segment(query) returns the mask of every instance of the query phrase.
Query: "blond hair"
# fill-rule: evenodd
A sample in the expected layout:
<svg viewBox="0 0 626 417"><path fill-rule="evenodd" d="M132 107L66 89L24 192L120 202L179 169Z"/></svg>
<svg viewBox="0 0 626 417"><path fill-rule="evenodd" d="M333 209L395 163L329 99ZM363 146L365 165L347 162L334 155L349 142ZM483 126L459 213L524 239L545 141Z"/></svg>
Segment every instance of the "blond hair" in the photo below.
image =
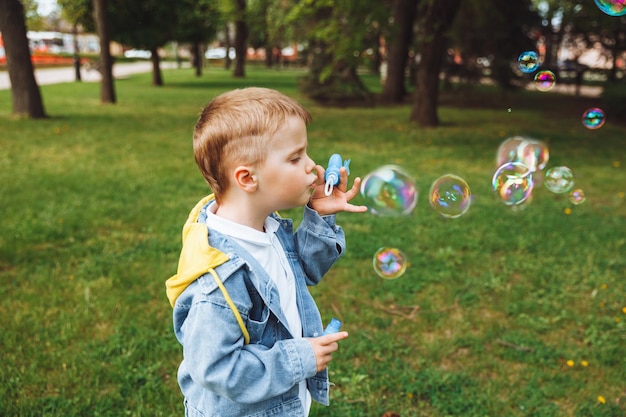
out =
<svg viewBox="0 0 626 417"><path fill-rule="evenodd" d="M230 183L229 168L238 165L258 165L265 160L269 141L284 124L288 117L294 116L299 117L306 123L311 122L311 115L304 107L294 100L275 90L264 88L251 87L229 91L217 96L204 107L194 129L193 140L194 157L202 174L214 193L218 203Z"/></svg>

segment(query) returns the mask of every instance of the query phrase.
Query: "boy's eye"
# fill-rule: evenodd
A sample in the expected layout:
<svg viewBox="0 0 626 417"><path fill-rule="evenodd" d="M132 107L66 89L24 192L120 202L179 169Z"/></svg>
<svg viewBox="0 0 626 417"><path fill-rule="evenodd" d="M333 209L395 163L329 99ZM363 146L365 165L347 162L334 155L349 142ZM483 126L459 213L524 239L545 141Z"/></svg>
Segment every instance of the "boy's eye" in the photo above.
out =
<svg viewBox="0 0 626 417"><path fill-rule="evenodd" d="M291 159L291 162L295 163L300 161L301 159L301 157L297 156L299 157L295 157Z"/></svg>

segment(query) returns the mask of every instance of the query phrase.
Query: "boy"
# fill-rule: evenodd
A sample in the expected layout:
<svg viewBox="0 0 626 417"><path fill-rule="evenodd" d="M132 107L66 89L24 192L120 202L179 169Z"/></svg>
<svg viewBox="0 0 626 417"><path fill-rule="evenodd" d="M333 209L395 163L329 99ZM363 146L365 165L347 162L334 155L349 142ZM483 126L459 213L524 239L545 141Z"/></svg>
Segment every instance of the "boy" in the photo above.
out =
<svg viewBox="0 0 626 417"><path fill-rule="evenodd" d="M274 90L259 88L246 88L225 93L213 99L203 110L195 127L193 141L195 160L214 194L202 199L191 212L183 230L183 244L177 273L166 282L167 294L173 309L174 331L183 348L183 359L178 370L178 381L185 399L186 416L308 416L312 399L328 406L328 381L327 366L338 347L337 342L348 337L347 331L325 336L319 312L306 285L316 285L345 250L345 235L334 219L337 211L364 212L368 208L348 203L358 192L360 179L356 178L352 188L347 191L348 176L345 167L340 170L340 182L329 197L324 194L324 168L315 164L308 156L306 125L311 119L310 114L297 102ZM303 220L294 234L291 220L280 218L275 212L304 205Z"/></svg>

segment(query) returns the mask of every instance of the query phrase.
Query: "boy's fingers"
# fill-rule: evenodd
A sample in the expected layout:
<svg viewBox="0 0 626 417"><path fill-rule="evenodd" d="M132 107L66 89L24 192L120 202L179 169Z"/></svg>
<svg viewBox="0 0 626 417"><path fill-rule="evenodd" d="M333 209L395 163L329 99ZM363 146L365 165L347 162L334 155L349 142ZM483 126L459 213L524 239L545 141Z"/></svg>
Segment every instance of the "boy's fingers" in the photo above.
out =
<svg viewBox="0 0 626 417"><path fill-rule="evenodd" d="M348 332L344 331L340 332L321 336L320 338L322 343L327 345L328 344L334 343L347 338L349 336Z"/></svg>

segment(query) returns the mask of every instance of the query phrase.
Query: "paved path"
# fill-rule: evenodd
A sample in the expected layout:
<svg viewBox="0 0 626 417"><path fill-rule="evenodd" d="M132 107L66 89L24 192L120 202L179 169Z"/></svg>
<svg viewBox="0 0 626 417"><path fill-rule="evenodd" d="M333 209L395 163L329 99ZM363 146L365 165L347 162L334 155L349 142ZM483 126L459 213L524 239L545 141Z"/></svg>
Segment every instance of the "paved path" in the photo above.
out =
<svg viewBox="0 0 626 417"><path fill-rule="evenodd" d="M35 77L39 86L40 85L73 82L75 81L74 67L62 67L60 68L35 69ZM141 61L139 62L114 64L113 69L113 74L115 78L121 78L132 74L152 72L152 64L148 61ZM81 77L83 82L96 82L100 81L100 74L97 70L81 68ZM11 88L8 71L0 71L0 90ZM161 69L176 68L176 63L172 62L161 62Z"/></svg>

